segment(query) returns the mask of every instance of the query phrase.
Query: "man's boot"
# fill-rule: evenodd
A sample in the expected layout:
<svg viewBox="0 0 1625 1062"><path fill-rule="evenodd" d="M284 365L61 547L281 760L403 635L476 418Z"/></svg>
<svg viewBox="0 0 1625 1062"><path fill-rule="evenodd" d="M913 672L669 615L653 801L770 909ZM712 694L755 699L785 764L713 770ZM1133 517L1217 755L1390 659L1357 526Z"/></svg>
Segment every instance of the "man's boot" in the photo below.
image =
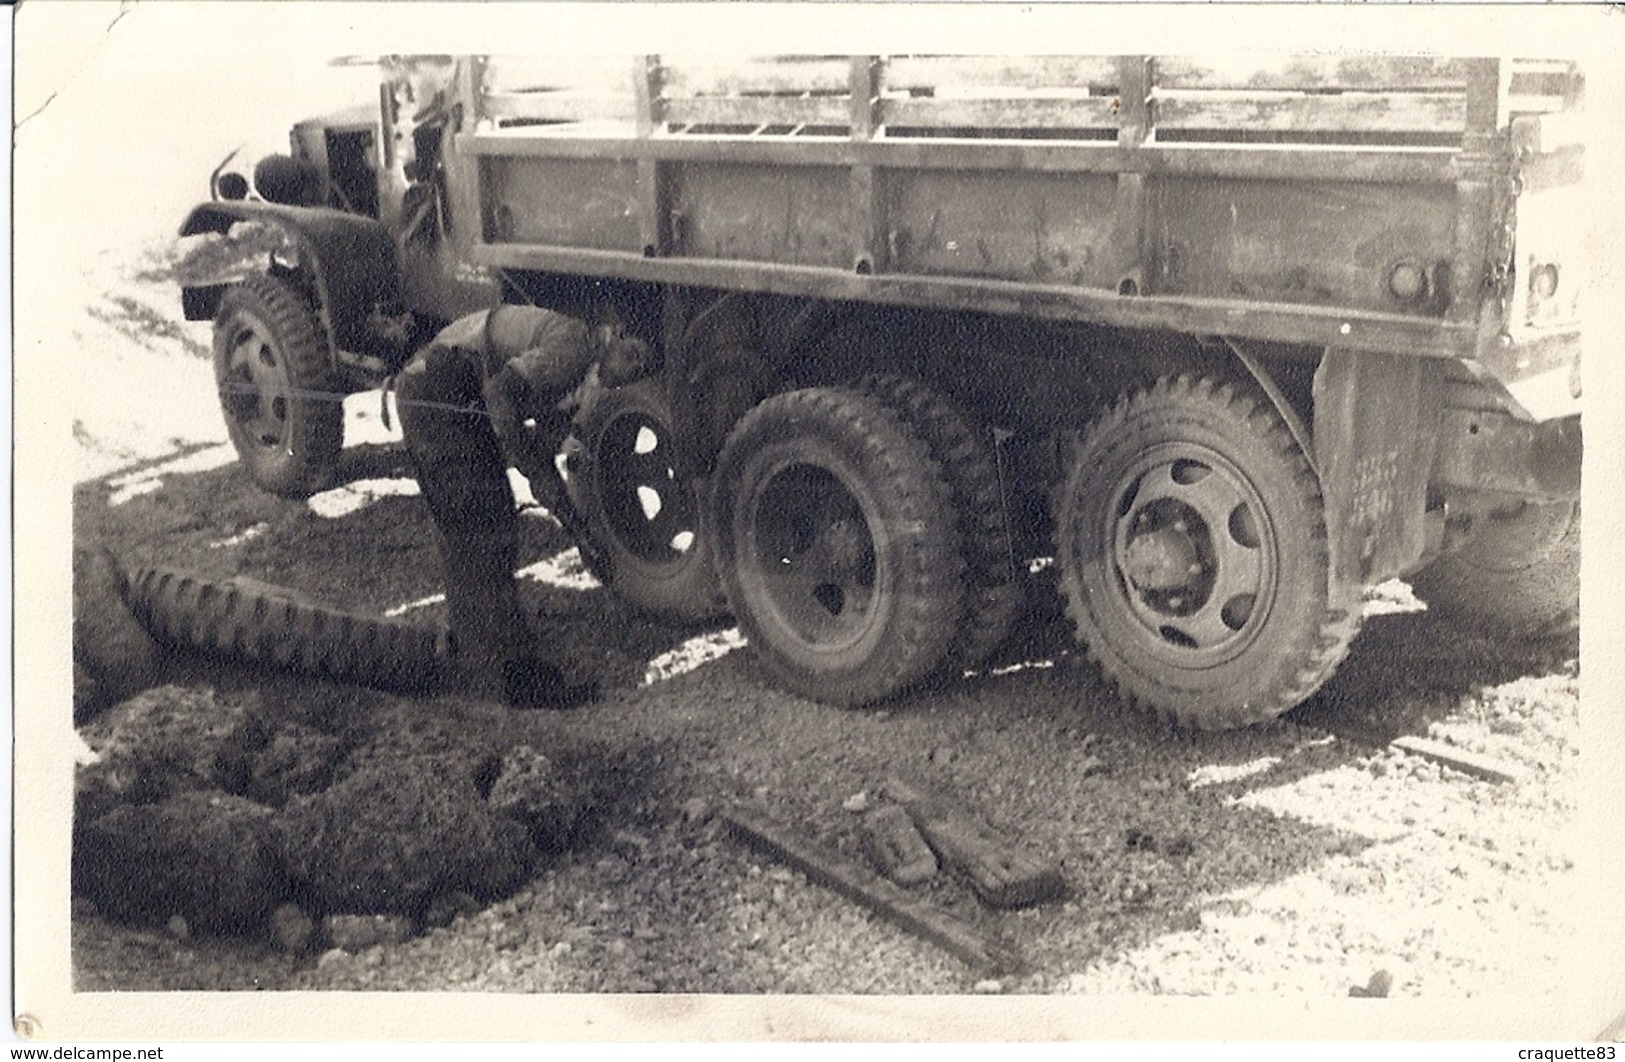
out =
<svg viewBox="0 0 1625 1062"><path fill-rule="evenodd" d="M572 684L561 668L543 657L537 639L522 611L513 574L514 552L510 543L501 546L485 535L472 540L462 536L442 536L442 555L456 670L463 688L478 696L502 700L515 707L573 707L592 697L596 691L592 684Z"/></svg>

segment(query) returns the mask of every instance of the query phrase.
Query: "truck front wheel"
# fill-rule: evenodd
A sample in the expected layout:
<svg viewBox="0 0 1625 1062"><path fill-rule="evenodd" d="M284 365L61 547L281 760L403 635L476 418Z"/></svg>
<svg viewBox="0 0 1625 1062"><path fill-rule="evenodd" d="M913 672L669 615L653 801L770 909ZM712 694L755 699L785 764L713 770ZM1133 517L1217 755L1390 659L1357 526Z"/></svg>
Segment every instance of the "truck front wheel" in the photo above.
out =
<svg viewBox="0 0 1625 1062"><path fill-rule="evenodd" d="M950 489L928 446L904 419L875 397L835 388L813 388L775 395L746 413L729 437L719 458L713 489L718 569L732 610L765 671L781 686L820 701L855 707L884 698L921 679L943 660L962 616L964 568Z"/></svg>
<svg viewBox="0 0 1625 1062"><path fill-rule="evenodd" d="M1075 449L1056 507L1057 557L1069 614L1089 656L1127 699L1193 729L1235 728L1274 718L1313 693L1340 663L1359 625L1358 593L1330 593L1328 543L1318 479L1280 417L1267 402L1212 379L1185 376L1163 379L1121 401L1089 428Z"/></svg>
<svg viewBox="0 0 1625 1062"><path fill-rule="evenodd" d="M1516 502L1488 509L1473 519L1466 543L1430 564L1411 579L1414 593L1426 603L1430 612L1458 628L1489 636L1528 637L1561 630L1578 618L1580 539L1580 514L1577 502Z"/></svg>
<svg viewBox="0 0 1625 1062"><path fill-rule="evenodd" d="M342 392L334 378L316 318L304 299L285 283L268 275L253 275L223 296L214 326L213 356L217 387L229 437L256 484L268 491L288 498L304 498L330 482L342 445Z"/></svg>

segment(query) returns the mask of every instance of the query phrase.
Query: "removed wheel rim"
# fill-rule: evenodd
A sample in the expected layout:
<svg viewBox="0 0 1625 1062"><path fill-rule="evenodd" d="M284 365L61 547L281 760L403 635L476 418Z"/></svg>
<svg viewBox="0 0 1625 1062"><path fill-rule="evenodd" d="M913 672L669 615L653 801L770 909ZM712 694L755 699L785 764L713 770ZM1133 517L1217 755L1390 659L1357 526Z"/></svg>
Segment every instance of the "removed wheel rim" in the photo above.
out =
<svg viewBox="0 0 1625 1062"><path fill-rule="evenodd" d="M1179 668L1215 667L1237 657L1255 640L1271 613L1278 581L1276 540L1268 512L1258 491L1232 463L1205 446L1173 444L1154 448L1139 456L1113 488L1104 541L1109 551L1110 605L1133 620L1127 627L1145 650Z"/></svg>
<svg viewBox="0 0 1625 1062"><path fill-rule="evenodd" d="M697 518L691 494L679 480L668 433L660 422L642 412L629 412L613 419L600 434L596 454L598 485L604 516L612 532L631 553L650 562L670 562L692 549L697 537Z"/></svg>

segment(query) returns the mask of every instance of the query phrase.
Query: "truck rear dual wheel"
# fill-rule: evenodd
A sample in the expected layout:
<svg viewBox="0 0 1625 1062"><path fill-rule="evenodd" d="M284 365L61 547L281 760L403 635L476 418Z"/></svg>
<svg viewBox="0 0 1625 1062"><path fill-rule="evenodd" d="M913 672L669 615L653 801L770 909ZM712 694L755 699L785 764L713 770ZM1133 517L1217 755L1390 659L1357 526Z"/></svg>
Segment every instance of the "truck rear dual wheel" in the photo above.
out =
<svg viewBox="0 0 1625 1062"><path fill-rule="evenodd" d="M698 481L682 478L672 433L672 412L657 379L650 378L622 387L603 390L582 416L575 433L586 456L571 488L594 541L606 551L611 562L608 586L621 598L641 610L682 622L705 622L725 613L726 607L713 567L711 538L702 519L703 507Z"/></svg>
<svg viewBox="0 0 1625 1062"><path fill-rule="evenodd" d="M718 460L713 492L718 570L732 611L769 677L787 689L828 703L857 706L888 697L927 675L941 663L954 638L963 610L965 573L950 487L929 446L902 416L871 395L839 388L812 388L773 395L746 414L731 433Z"/></svg>
<svg viewBox="0 0 1625 1062"><path fill-rule="evenodd" d="M1269 720L1311 695L1339 665L1360 624L1358 588L1330 592L1328 540L1318 479L1278 413L1264 400L1212 379L1182 376L1162 380L1125 398L1093 424L1077 445L1056 506L1057 558L1069 615L1089 656L1126 698L1188 728L1230 729Z"/></svg>
<svg viewBox="0 0 1625 1062"><path fill-rule="evenodd" d="M1024 602L1024 583L1016 568L1006 518L1003 493L993 447L946 398L920 381L897 374L871 374L858 379L855 388L881 400L919 433L944 471L965 559L966 600L963 619L945 657L945 671L972 670L982 665L1005 641Z"/></svg>
<svg viewBox="0 0 1625 1062"><path fill-rule="evenodd" d="M1562 630L1579 617L1580 510L1577 502L1536 503L1513 502L1475 517L1468 542L1427 566L1411 579L1413 592L1427 604L1429 612L1460 629L1487 636L1531 637Z"/></svg>
<svg viewBox="0 0 1625 1062"><path fill-rule="evenodd" d="M342 391L334 377L316 317L304 298L286 283L268 275L253 275L225 292L214 325L213 358L220 401L231 441L256 484L273 494L302 499L330 483L342 446Z"/></svg>

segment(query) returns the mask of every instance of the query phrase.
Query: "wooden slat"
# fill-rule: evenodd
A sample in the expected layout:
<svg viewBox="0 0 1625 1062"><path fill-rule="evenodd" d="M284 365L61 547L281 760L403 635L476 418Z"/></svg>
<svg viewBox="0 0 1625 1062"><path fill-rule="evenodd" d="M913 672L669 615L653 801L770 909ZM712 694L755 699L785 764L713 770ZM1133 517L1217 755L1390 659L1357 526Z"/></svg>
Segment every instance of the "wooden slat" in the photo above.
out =
<svg viewBox="0 0 1625 1062"><path fill-rule="evenodd" d="M1025 88L1093 86L1102 88L1115 87L1118 79L1118 66L1115 57L1042 56L904 56L888 59L883 80L884 87L890 91L1009 87Z"/></svg>
<svg viewBox="0 0 1625 1062"><path fill-rule="evenodd" d="M1352 93L1336 95L1302 95L1238 94L1222 96L1194 93L1156 98L1155 124L1160 128L1232 130L1238 132L1322 131L1380 133L1460 133L1465 126L1465 102L1462 96L1416 93Z"/></svg>
<svg viewBox="0 0 1625 1062"><path fill-rule="evenodd" d="M1481 779L1497 783L1515 783L1522 780L1524 773L1519 767L1501 762L1482 755L1417 736L1404 736L1390 743L1395 749L1424 758L1441 765Z"/></svg>
<svg viewBox="0 0 1625 1062"><path fill-rule="evenodd" d="M995 973L1017 972L1023 967L1017 956L969 925L914 896L869 869L811 839L795 833L758 810L735 806L720 815L740 840L804 872L808 877L943 949L976 968Z"/></svg>
<svg viewBox="0 0 1625 1062"><path fill-rule="evenodd" d="M1514 79L1524 76L1549 76L1572 77L1576 70L1574 61L1563 59L1513 59L1512 63Z"/></svg>
<svg viewBox="0 0 1625 1062"><path fill-rule="evenodd" d="M487 95L481 100L481 114L499 122L518 119L535 121L560 122L599 120L617 120L632 121L636 115L636 101L629 90L624 96L585 95L563 92L525 92L495 93Z"/></svg>
<svg viewBox="0 0 1625 1062"><path fill-rule="evenodd" d="M1384 148L1338 146L1197 144L1151 145L1127 151L1112 143L1048 143L1036 141L875 140L861 143L791 138L772 139L659 137L643 141L614 136L548 137L523 128L458 135L458 150L478 155L593 159L650 157L680 161L733 161L764 165L872 165L884 167L950 170L1103 173L1129 172L1172 176L1277 179L1286 173L1301 181L1357 181L1395 185L1452 182L1457 151L1451 148Z"/></svg>
<svg viewBox="0 0 1625 1062"><path fill-rule="evenodd" d="M1461 91L1466 83L1462 61L1437 57L1375 56L1291 56L1258 58L1242 54L1222 56L1158 57L1155 62L1155 81L1159 87L1177 89L1321 90L1340 89L1383 91Z"/></svg>
<svg viewBox="0 0 1625 1062"><path fill-rule="evenodd" d="M1559 95L1525 95L1515 94L1508 97L1507 108L1511 114L1545 114L1562 112L1567 104L1566 97Z"/></svg>
<svg viewBox="0 0 1625 1062"><path fill-rule="evenodd" d="M1117 121L1113 100L1105 97L1084 98L912 99L895 98L883 99L881 103L882 121L885 125L930 128L963 127L1000 129L1089 128L1116 129Z"/></svg>
<svg viewBox="0 0 1625 1062"><path fill-rule="evenodd" d="M486 59L483 86L486 91L494 93L532 91L543 89L565 89L614 95L630 91L635 61L631 56L590 57L568 56L514 56L494 55Z"/></svg>
<svg viewBox="0 0 1625 1062"><path fill-rule="evenodd" d="M972 310L1056 320L1080 320L1116 326L1217 334L1322 347L1405 352L1406 356L1452 358L1483 356L1475 325L1396 315L1220 298L1143 296L1129 300L1097 289L970 278L885 274L865 275L830 268L682 258L645 258L640 254L524 244L475 244L470 256L479 264L502 268L531 269L816 297L859 300L882 304Z"/></svg>
<svg viewBox="0 0 1625 1062"><path fill-rule="evenodd" d="M718 125L741 126L783 125L813 125L846 127L850 117L848 100L844 97L730 97L702 98L666 99L664 106L664 119L671 125Z"/></svg>
<svg viewBox="0 0 1625 1062"><path fill-rule="evenodd" d="M845 57L748 57L730 63L713 60L687 60L677 56L662 56L664 94L670 99L764 93L846 92L850 61Z"/></svg>

